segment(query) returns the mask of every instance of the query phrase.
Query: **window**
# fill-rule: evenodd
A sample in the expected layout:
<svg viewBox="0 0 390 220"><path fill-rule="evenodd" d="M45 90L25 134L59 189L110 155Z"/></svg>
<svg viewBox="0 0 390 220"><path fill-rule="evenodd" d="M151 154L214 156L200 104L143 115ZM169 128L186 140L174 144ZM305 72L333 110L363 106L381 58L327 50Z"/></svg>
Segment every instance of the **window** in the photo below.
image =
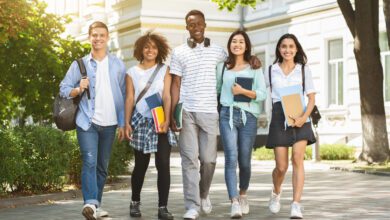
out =
<svg viewBox="0 0 390 220"><path fill-rule="evenodd" d="M381 32L380 34L379 41L381 53L381 61L383 66L384 82L384 101L386 102L390 102L390 51L389 49L387 36L386 32Z"/></svg>
<svg viewBox="0 0 390 220"><path fill-rule="evenodd" d="M342 39L336 39L328 41L328 105L343 105L344 94L343 89L344 88L343 83L344 79L343 72L343 43Z"/></svg>
<svg viewBox="0 0 390 220"><path fill-rule="evenodd" d="M262 66L263 67L261 67L264 74L266 73L266 68L269 68L266 65L266 59L265 55L266 57L265 51L263 51L256 54L256 56L260 59ZM260 106L262 107L262 111L261 114L265 114L266 112L266 104L265 106L266 100L262 101L261 100Z"/></svg>

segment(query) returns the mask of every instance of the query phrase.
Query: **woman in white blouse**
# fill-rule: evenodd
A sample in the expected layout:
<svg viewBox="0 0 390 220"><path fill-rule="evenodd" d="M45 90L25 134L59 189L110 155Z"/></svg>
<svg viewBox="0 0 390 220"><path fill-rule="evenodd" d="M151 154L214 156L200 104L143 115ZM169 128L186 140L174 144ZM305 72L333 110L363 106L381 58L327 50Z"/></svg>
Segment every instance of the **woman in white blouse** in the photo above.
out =
<svg viewBox="0 0 390 220"><path fill-rule="evenodd" d="M280 198L282 190L281 186L288 168L288 155L289 147L292 147L292 159L293 172L292 176L293 194L293 201L291 205L291 218L298 219L303 218L300 202L304 184L304 158L306 146L315 143L315 137L311 127L311 123L309 119L310 114L315 104L315 91L310 69L306 66L307 58L297 38L292 34L285 34L279 40L276 47L276 58L273 65L269 67L268 75L265 73L266 83L271 89L271 96L273 104L272 113L272 118L266 147L274 150L276 166L272 173L273 181L273 187L269 204L269 208L272 213L278 213L280 210ZM296 117L289 116L292 121L291 125L287 126L281 102L280 91L284 88L296 85L303 85L302 92L306 94L308 98L308 102L302 116Z"/></svg>

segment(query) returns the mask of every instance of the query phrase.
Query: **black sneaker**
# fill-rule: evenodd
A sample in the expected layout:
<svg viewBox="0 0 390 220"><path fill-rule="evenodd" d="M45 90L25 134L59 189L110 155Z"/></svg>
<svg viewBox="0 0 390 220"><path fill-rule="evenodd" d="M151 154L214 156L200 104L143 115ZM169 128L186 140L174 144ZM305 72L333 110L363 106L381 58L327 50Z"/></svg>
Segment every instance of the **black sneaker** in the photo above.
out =
<svg viewBox="0 0 390 220"><path fill-rule="evenodd" d="M159 207L158 212L158 219L161 220L173 220L174 218L174 217L168 210L166 206L162 206L164 207Z"/></svg>
<svg viewBox="0 0 390 220"><path fill-rule="evenodd" d="M140 205L140 201L131 201L130 206L130 216L133 217L141 217Z"/></svg>

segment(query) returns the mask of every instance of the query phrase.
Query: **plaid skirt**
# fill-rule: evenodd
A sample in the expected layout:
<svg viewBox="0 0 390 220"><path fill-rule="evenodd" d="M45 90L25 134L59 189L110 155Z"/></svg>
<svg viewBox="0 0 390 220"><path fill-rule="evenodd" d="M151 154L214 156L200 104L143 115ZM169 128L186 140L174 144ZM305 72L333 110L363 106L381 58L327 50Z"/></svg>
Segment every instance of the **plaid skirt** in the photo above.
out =
<svg viewBox="0 0 390 220"><path fill-rule="evenodd" d="M156 133L154 123L152 118L146 118L142 116L139 112L135 111L131 119L131 124L133 131L132 136L132 140L130 140L130 145L136 150L144 153L145 154L158 152L158 133ZM177 141L175 133L169 128L167 134L169 144L173 147L177 146Z"/></svg>
<svg viewBox="0 0 390 220"><path fill-rule="evenodd" d="M301 128L295 127L285 127L285 118L281 102L277 102L273 104L272 113L272 117L270 125L269 132L267 140L266 147L272 149L275 147L281 146L285 147L289 147L293 146L297 142L303 140L307 140L307 145L310 145L316 142L316 140L311 126L311 122L306 122Z"/></svg>

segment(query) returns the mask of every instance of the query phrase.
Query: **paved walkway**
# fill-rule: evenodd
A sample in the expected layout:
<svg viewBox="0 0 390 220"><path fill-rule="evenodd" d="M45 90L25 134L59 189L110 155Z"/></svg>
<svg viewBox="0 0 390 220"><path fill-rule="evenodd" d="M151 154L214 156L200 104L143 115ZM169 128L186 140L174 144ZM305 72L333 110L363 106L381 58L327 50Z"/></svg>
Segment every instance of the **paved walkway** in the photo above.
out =
<svg viewBox="0 0 390 220"><path fill-rule="evenodd" d="M304 215L305 219L373 219L390 219L390 177L329 170L329 166L306 161L306 184L302 202L305 208ZM251 212L242 219L253 220L270 219L274 220L281 219L288 219L289 215L292 192L291 183L291 172L288 173L284 186L284 192L282 196L282 208L280 213L276 215L270 214L267 207L271 186L271 171L273 167L273 161L253 161L251 185L248 192ZM81 212L82 203L81 198L71 200L56 201L49 204L34 205L9 209L0 209L0 219L82 219ZM228 200L223 171L223 154L219 154L217 167L210 194L213 205L213 212L208 216L201 216L201 220L229 219L230 204ZM110 217L103 220L116 219L130 219L128 207L131 193L129 189L104 192L103 201L103 208L110 212ZM181 219L184 212L180 159L177 153L173 153L171 161L172 167L171 173L172 177L169 205L169 210L175 214L176 219ZM143 217L137 220L157 219L157 207L156 173L153 161L147 175L141 197Z"/></svg>

